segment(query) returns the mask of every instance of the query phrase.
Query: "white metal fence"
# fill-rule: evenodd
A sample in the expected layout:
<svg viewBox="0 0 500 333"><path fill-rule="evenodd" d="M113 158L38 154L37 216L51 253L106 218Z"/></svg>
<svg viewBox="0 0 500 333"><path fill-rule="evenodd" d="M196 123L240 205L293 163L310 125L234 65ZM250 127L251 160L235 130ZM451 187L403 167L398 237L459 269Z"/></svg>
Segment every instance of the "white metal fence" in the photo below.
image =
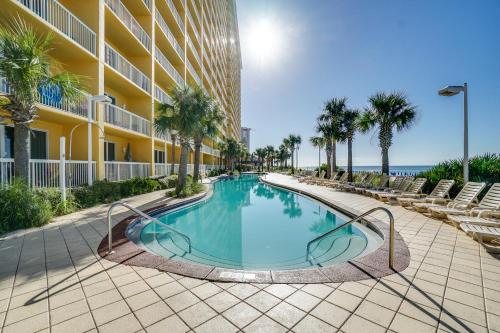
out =
<svg viewBox="0 0 500 333"><path fill-rule="evenodd" d="M166 176L170 175L171 165L170 163L164 164L166 163L156 163L155 166L155 176ZM201 164L200 167L200 172L204 173L208 173L209 171L214 169L218 169L218 165ZM188 164L188 174L193 174L194 170L194 164ZM175 164L174 167L174 173L178 173L179 171L179 164Z"/></svg>
<svg viewBox="0 0 500 333"><path fill-rule="evenodd" d="M35 14L52 25L64 34L90 52L95 55L96 53L96 37L95 32L91 29L67 9L57 0L16 0L19 2Z"/></svg>
<svg viewBox="0 0 500 333"><path fill-rule="evenodd" d="M162 89L157 85L155 85L155 93L154 95L156 99L162 103L172 104L172 98Z"/></svg>
<svg viewBox="0 0 500 333"><path fill-rule="evenodd" d="M172 77L179 86L183 86L184 84L184 80L183 78L168 60L166 56L160 51L158 47L156 47L155 54L155 58L158 62Z"/></svg>
<svg viewBox="0 0 500 333"><path fill-rule="evenodd" d="M155 18L161 29L171 44L177 52L180 57L184 59L184 52L183 48L178 42L174 35L163 18L159 11L156 11L155 16Z"/></svg>
<svg viewBox="0 0 500 333"><path fill-rule="evenodd" d="M109 123L117 126L123 128L144 134L150 136L150 121L135 114L121 108L115 105L108 104L105 107L104 119L106 123Z"/></svg>
<svg viewBox="0 0 500 333"><path fill-rule="evenodd" d="M120 20L148 50L150 50L151 44L151 39L150 37L120 0L105 0L107 6L117 15Z"/></svg>
<svg viewBox="0 0 500 333"><path fill-rule="evenodd" d="M151 92L151 82L149 78L127 60L119 53L106 43L105 46L105 62L120 73L133 82L142 89L149 93Z"/></svg>
<svg viewBox="0 0 500 333"><path fill-rule="evenodd" d="M56 188L61 186L60 181L60 160L43 160L31 159L29 165L29 183L31 187L38 188ZM65 172L66 186L74 187L79 186L86 185L88 181L88 165L87 161L71 161L65 160ZM8 159L4 158L0 160L0 184L10 184L14 178L14 159ZM92 164L92 178L95 179L95 160Z"/></svg>
<svg viewBox="0 0 500 333"><path fill-rule="evenodd" d="M116 181L125 180L136 177L150 177L150 163L129 162L107 161L105 163L105 178L109 181Z"/></svg>

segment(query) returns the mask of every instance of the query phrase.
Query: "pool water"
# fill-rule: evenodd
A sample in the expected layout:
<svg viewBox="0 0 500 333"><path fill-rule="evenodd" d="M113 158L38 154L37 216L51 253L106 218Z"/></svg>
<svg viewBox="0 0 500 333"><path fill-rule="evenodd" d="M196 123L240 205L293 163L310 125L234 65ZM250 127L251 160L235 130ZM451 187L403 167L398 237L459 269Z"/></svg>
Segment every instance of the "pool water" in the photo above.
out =
<svg viewBox="0 0 500 333"><path fill-rule="evenodd" d="M188 244L183 238L158 224L145 222L135 234L139 235L135 241L150 252L176 260L189 261L213 266L237 269L274 270L285 270L328 265L346 261L362 254L369 246L369 241L374 235L367 237L367 229L357 225L350 225L311 245L310 255L306 257L306 246L309 241L347 221L347 217L305 196L260 182L257 175L242 175L233 179L224 179L214 183L212 196L202 202L155 216L159 221L187 235L191 239L192 251L188 252ZM133 230L129 230L129 235L134 234Z"/></svg>

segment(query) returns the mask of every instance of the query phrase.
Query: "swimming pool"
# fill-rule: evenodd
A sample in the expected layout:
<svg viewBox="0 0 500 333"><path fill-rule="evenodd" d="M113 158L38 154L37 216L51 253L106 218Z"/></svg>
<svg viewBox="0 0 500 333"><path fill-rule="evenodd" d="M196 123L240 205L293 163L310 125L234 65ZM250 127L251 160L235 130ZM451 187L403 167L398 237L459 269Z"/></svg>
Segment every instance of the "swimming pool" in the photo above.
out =
<svg viewBox="0 0 500 333"><path fill-rule="evenodd" d="M173 260L186 261L224 268L254 270L286 270L329 265L344 262L372 251L382 244L382 238L372 230L360 224L352 224L325 238L312 245L309 257L306 256L306 246L310 240L348 221L348 217L300 194L262 183L256 175L242 175L234 178L221 179L213 184L213 194L209 198L197 203L155 215L162 224L167 225L189 236L192 247L189 253L186 240L159 224L140 220L128 227L127 236L138 245L153 253Z"/></svg>

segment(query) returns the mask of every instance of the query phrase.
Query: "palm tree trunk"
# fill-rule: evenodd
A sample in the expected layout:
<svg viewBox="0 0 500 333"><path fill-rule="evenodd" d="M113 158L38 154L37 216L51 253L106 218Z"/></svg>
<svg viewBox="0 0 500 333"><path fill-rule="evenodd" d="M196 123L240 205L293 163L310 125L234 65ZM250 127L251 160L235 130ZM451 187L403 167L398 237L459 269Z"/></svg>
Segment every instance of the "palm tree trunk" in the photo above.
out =
<svg viewBox="0 0 500 333"><path fill-rule="evenodd" d="M292 174L294 174L294 149L291 149L291 166Z"/></svg>
<svg viewBox="0 0 500 333"><path fill-rule="evenodd" d="M389 175L389 162L388 147L382 147L382 173L384 173L387 175Z"/></svg>
<svg viewBox="0 0 500 333"><path fill-rule="evenodd" d="M201 150L202 142L197 140L196 142L195 140L195 148L194 155L195 153L194 160L194 165L193 178L193 182L197 182L200 174L200 168Z"/></svg>
<svg viewBox="0 0 500 333"><path fill-rule="evenodd" d="M332 161L331 164L332 172L334 172L337 170L336 157L336 141L334 140L332 140L331 147L331 157Z"/></svg>
<svg viewBox="0 0 500 333"><path fill-rule="evenodd" d="M22 124L14 124L14 158L15 176L20 178L23 181L27 183L29 182L29 164L30 154L29 147L30 131L28 127Z"/></svg>
<svg viewBox="0 0 500 333"><path fill-rule="evenodd" d="M177 186L176 191L178 193L183 189L186 183L187 172L187 168L189 151L190 148L189 141L186 139L181 138L180 141L181 148L181 152L179 170L179 174Z"/></svg>
<svg viewBox="0 0 500 333"><path fill-rule="evenodd" d="M328 141L326 145L325 151L326 151L327 172L327 178L330 179L332 174L331 163L331 141Z"/></svg>
<svg viewBox="0 0 500 333"><path fill-rule="evenodd" d="M348 146L348 164L347 168L348 176L348 181L351 182L353 181L352 158L352 138L348 138L347 142Z"/></svg>
<svg viewBox="0 0 500 333"><path fill-rule="evenodd" d="M171 158L172 158L171 165L170 175L174 174L175 163L176 153L176 147L175 149L176 141L176 135L172 135L171 137L172 143L172 147Z"/></svg>

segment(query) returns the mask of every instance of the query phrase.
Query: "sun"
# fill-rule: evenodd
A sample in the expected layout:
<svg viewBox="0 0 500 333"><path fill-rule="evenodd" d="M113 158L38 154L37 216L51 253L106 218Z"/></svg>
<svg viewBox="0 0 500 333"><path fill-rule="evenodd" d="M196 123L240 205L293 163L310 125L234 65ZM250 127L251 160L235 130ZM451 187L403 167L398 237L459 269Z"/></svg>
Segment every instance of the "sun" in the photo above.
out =
<svg viewBox="0 0 500 333"><path fill-rule="evenodd" d="M263 17L255 20L249 27L247 34L248 41L247 50L248 54L246 56L250 57L250 60L260 66L267 66L278 62L283 55L284 47L284 37L278 22L276 20L269 17Z"/></svg>

